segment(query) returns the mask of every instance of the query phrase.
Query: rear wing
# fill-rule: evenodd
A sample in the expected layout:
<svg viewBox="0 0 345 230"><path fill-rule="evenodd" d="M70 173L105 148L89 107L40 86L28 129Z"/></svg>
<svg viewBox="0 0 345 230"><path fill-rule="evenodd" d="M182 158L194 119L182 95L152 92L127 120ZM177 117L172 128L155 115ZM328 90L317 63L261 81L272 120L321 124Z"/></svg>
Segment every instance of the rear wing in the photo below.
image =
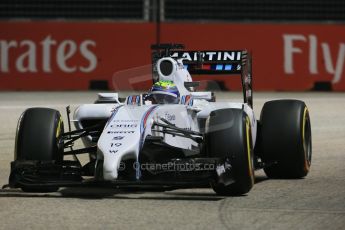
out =
<svg viewBox="0 0 345 230"><path fill-rule="evenodd" d="M183 59L184 68L191 74L218 75L218 74L231 75L240 75L241 79L243 94L245 103L247 103L251 108L253 104L252 81L252 59L251 54L246 50L216 50L194 51L184 51L184 45L180 44L159 44L150 46L154 51L152 52L153 72L153 80L155 83L155 64L160 58L167 57L171 57L175 59Z"/></svg>

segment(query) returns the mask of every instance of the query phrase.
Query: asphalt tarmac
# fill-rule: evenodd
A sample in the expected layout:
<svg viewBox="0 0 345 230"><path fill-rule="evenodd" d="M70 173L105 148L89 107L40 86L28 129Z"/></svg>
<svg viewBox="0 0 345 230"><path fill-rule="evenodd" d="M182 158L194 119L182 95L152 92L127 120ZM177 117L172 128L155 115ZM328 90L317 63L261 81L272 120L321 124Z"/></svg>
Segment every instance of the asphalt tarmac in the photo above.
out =
<svg viewBox="0 0 345 230"><path fill-rule="evenodd" d="M281 98L292 98L304 100L309 108L312 127L313 155L311 171L305 179L291 180L268 180L262 170L256 172L256 185L247 195L238 197L228 197L216 196L212 189L183 189L166 192L148 191L128 191L112 189L83 188L63 188L54 193L25 193L15 189L0 189L0 229L237 229L345 229L345 94L339 93L254 93L254 109L258 118L264 101ZM72 110L79 104L95 102L97 92L57 92L53 93L43 92L30 93L22 92L0 92L0 184L6 184L10 170L10 163L13 159L15 132L18 118L25 109L31 107L51 107L62 111L65 120L65 106L70 103ZM238 100L242 97L237 93L217 93L217 100Z"/></svg>

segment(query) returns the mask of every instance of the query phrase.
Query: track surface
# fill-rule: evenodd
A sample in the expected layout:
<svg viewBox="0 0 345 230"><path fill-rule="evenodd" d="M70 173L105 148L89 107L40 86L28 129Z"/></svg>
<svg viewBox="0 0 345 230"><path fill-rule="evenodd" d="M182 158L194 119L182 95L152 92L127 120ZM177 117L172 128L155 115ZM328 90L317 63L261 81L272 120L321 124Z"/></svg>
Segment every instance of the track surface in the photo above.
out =
<svg viewBox="0 0 345 230"><path fill-rule="evenodd" d="M297 98L305 101L309 107L312 125L313 143L313 156L311 172L305 179L295 180L267 180L262 170L255 173L257 182L248 195L240 197L224 197L216 196L211 189L184 189L165 192L140 191L132 192L108 189L61 189L58 193L43 194L24 193L18 190L0 190L0 229L48 229L52 228L83 229L243 229L345 229L345 94L331 93L256 93L254 103L256 115L259 116L263 103L267 100L281 98ZM71 104L72 108L81 103L89 103L95 100L95 92L33 93L10 93L0 93L0 184L6 184L9 172L9 164L13 157L15 130L18 117L28 107L36 106L53 107L63 112L65 104ZM217 94L219 100L240 98L238 94Z"/></svg>

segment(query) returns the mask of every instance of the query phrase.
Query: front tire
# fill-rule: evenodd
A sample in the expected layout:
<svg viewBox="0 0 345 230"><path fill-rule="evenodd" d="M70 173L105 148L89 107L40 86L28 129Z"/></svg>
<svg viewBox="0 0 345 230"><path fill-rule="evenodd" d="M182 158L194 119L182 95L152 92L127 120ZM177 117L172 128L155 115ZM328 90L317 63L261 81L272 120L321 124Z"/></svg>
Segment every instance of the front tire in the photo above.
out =
<svg viewBox="0 0 345 230"><path fill-rule="evenodd" d="M218 181L212 184L212 188L218 195L233 196L241 195L249 192L254 184L253 148L252 139L250 120L243 110L239 109L223 109L221 110L213 111L209 116L206 127L206 143L209 156L219 158L230 162L232 169L232 175L229 175L229 181L233 179L233 183L224 183L218 180Z"/></svg>
<svg viewBox="0 0 345 230"><path fill-rule="evenodd" d="M311 123L310 122L309 112L304 102L296 100L278 100L274 101L270 101L265 103L262 110L260 119L261 125L261 148L260 153L264 162L275 162L264 168L266 175L270 178L301 178L306 176L309 172L311 164L312 152Z"/></svg>
<svg viewBox="0 0 345 230"><path fill-rule="evenodd" d="M15 162L26 161L37 161L52 162L58 164L62 162L63 158L63 143L60 141L61 135L64 131L62 118L58 110L46 108L29 108L21 116L18 122L15 147ZM21 190L28 192L53 192L58 190L58 187L49 187L27 186L21 186Z"/></svg>

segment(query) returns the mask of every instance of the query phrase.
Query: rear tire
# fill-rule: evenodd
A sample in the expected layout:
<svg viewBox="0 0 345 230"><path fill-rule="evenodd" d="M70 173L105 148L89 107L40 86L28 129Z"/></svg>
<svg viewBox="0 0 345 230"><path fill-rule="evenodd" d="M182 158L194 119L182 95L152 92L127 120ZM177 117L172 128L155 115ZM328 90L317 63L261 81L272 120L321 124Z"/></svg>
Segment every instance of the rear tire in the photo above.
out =
<svg viewBox="0 0 345 230"><path fill-rule="evenodd" d="M249 192L254 184L253 150L250 121L249 118L242 109L223 109L221 110L213 111L209 116L206 127L206 146L209 156L220 158L230 163L232 168L232 175L229 175L229 181L233 180L234 182L228 184L219 181L212 184L212 188L218 195L233 196L241 195Z"/></svg>
<svg viewBox="0 0 345 230"><path fill-rule="evenodd" d="M264 162L276 162L263 169L269 178L301 178L306 176L310 169L312 154L312 144L310 119L308 110L304 102L296 100L278 100L266 102L262 109L260 121L261 123L261 138L260 143L261 145L260 154Z"/></svg>
<svg viewBox="0 0 345 230"><path fill-rule="evenodd" d="M58 164L62 162L63 158L63 143L60 142L61 135L64 131L62 118L58 110L46 108L29 108L19 118L17 130L15 148L15 161L40 161L53 162ZM26 192L53 192L58 190L58 187L52 187L22 186L21 189Z"/></svg>

